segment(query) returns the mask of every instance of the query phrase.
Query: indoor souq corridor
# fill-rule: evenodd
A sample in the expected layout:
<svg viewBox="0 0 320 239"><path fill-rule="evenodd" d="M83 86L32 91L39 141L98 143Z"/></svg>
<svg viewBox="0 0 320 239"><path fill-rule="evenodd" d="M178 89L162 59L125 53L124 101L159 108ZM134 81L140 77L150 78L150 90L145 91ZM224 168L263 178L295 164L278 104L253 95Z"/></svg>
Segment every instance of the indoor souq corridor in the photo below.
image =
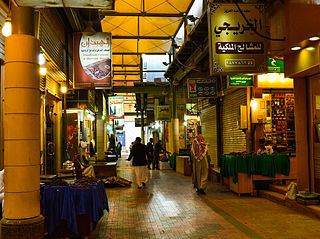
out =
<svg viewBox="0 0 320 239"><path fill-rule="evenodd" d="M320 238L320 34L320 9L318 1L244 0L219 1L207 0L0 0L0 172L0 239L87 238L201 238Z"/></svg>

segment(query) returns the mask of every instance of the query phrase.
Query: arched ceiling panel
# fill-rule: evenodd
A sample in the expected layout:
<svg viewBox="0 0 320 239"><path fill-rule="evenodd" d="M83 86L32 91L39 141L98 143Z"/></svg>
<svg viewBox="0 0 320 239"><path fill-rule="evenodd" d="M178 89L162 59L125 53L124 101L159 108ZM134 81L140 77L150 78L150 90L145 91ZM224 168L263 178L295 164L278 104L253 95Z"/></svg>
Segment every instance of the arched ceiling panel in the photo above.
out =
<svg viewBox="0 0 320 239"><path fill-rule="evenodd" d="M114 36L137 36L138 34L138 19L137 17L129 16L109 16L104 18L101 22L102 31L105 32L111 32L113 37Z"/></svg>
<svg viewBox="0 0 320 239"><path fill-rule="evenodd" d="M146 39L143 39L139 40L139 52L142 53L167 53L170 51L171 41L172 40L154 40Z"/></svg>

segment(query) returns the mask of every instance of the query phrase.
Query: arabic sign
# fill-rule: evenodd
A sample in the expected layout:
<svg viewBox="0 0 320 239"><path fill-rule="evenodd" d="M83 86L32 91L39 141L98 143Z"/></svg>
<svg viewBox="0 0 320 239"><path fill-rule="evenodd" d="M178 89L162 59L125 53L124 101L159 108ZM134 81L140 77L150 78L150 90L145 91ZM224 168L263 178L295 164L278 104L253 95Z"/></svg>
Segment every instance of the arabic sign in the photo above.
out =
<svg viewBox="0 0 320 239"><path fill-rule="evenodd" d="M233 75L235 76L230 76L229 79L229 86L252 86L253 80L253 76L251 75Z"/></svg>
<svg viewBox="0 0 320 239"><path fill-rule="evenodd" d="M124 117L124 100L123 96L114 96L112 97L108 97L109 103L109 118L112 119L123 119Z"/></svg>
<svg viewBox="0 0 320 239"><path fill-rule="evenodd" d="M247 22L243 17L235 4L231 4L211 3L211 22L210 31L211 41L210 39L211 48L210 57L212 73L226 73L231 72L244 73L265 72L267 67L266 48L266 40L258 35L256 32L266 36L265 27L265 17L263 4L239 4L241 11L246 16Z"/></svg>
<svg viewBox="0 0 320 239"><path fill-rule="evenodd" d="M81 33L75 33L74 36L74 88L112 88L111 75L111 33L97 33L91 36L86 35Z"/></svg>
<svg viewBox="0 0 320 239"><path fill-rule="evenodd" d="M188 97L191 98L208 98L217 97L217 86L216 79L188 79Z"/></svg>
<svg viewBox="0 0 320 239"><path fill-rule="evenodd" d="M284 73L284 62L283 60L279 60L274 58L268 57L268 72L275 73Z"/></svg>
<svg viewBox="0 0 320 239"><path fill-rule="evenodd" d="M156 120L163 121L169 121L170 119L170 112L169 105L160 105L162 106L157 106L156 113Z"/></svg>

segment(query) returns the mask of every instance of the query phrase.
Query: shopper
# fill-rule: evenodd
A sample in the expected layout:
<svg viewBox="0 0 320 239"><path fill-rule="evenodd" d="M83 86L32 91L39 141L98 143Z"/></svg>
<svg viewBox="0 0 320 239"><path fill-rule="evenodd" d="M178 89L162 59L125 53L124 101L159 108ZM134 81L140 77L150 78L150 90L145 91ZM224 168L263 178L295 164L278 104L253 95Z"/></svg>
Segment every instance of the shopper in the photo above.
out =
<svg viewBox="0 0 320 239"><path fill-rule="evenodd" d="M163 148L162 143L162 141L160 140L155 144L154 151L154 158L152 167L153 171L155 169L159 169L157 170L161 169L159 167L160 153L162 152L167 153L171 153L167 151Z"/></svg>
<svg viewBox="0 0 320 239"><path fill-rule="evenodd" d="M259 139L259 143L260 147L257 152L258 155L268 155L273 154L273 151L272 146L268 145L267 146L264 138L260 138L262 139Z"/></svg>
<svg viewBox="0 0 320 239"><path fill-rule="evenodd" d="M117 149L118 157L121 158L122 145L120 141L119 141L117 145Z"/></svg>
<svg viewBox="0 0 320 239"><path fill-rule="evenodd" d="M133 161L132 164L134 167L136 175L136 180L138 187L138 189L140 189L144 186L145 186L148 180L146 171L147 159L147 146L141 143L141 138L137 137L130 153L128 160L129 162L133 157Z"/></svg>
<svg viewBox="0 0 320 239"><path fill-rule="evenodd" d="M153 145L153 138L150 138L149 143L148 141L147 147L148 155L147 153L148 159L148 169L151 169L150 166L153 160L154 155L153 152L154 152Z"/></svg>
<svg viewBox="0 0 320 239"><path fill-rule="evenodd" d="M208 153L208 148L205 142L205 139L203 135L199 134L194 140L192 144L191 151L191 160L193 168L193 172L192 179L194 186L196 189L198 193L205 194L206 186L207 188L208 176L208 172L210 161L210 157Z"/></svg>

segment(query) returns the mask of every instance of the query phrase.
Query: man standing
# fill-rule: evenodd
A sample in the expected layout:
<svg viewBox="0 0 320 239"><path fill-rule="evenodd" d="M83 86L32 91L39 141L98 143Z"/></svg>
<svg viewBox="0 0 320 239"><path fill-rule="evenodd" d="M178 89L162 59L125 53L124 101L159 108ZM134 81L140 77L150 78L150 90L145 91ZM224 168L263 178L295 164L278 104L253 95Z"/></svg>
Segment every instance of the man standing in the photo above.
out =
<svg viewBox="0 0 320 239"><path fill-rule="evenodd" d="M163 150L163 152L167 152L162 146L162 141L160 140L155 144L154 153L154 158L153 165L152 169L154 170L155 169L159 169L157 170L161 169L159 167L159 162L160 154Z"/></svg>
<svg viewBox="0 0 320 239"><path fill-rule="evenodd" d="M151 164L153 160L153 155L154 157L153 153L154 149L153 151L153 138L150 138L150 140L147 145L147 147L148 155L147 153L148 159L148 169L152 169L150 167L150 163Z"/></svg>
<svg viewBox="0 0 320 239"><path fill-rule="evenodd" d="M142 144L141 143L141 138L137 137L133 146L130 154L128 160L129 162L133 157L133 161L132 164L134 167L136 175L136 181L138 185L138 189L141 189L143 185L144 186L145 186L148 180L146 173L147 157L147 149L146 145Z"/></svg>

